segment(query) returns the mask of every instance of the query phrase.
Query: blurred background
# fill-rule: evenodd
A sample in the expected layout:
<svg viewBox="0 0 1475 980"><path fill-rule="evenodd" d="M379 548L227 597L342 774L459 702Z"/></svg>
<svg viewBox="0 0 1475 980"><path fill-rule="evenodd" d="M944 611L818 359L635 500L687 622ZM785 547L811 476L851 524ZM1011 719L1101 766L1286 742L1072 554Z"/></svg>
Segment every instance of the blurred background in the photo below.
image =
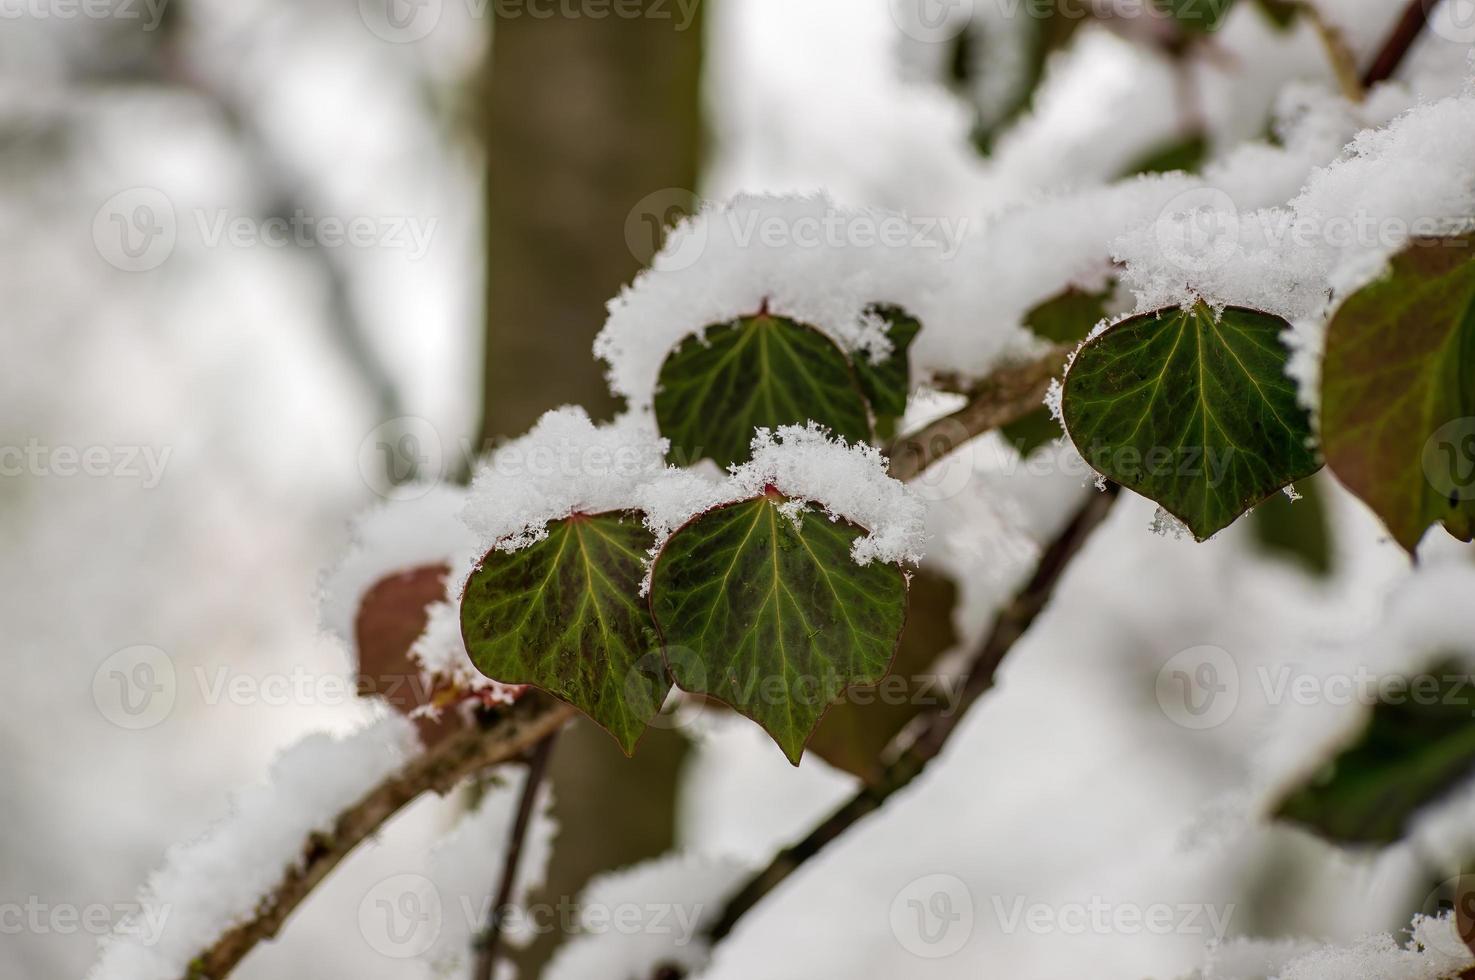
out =
<svg viewBox="0 0 1475 980"><path fill-rule="evenodd" d="M0 542L0 612L11 696L0 716L0 905L43 913L0 934L0 975L31 979L81 976L94 958L99 928L59 925L48 909L102 907L114 922L171 844L196 837L301 734L352 729L377 708L310 694L261 695L263 679L341 676L352 670L342 644L318 632L317 581L345 546L348 519L410 477L458 479L481 446L524 431L543 411L566 402L615 411L590 348L608 300L651 258L663 227L701 196L826 188L838 201L983 222L1036 195L1204 161L1272 130L1275 104L1290 84L1335 91L1316 26L1271 15L1277 4L1239 4L1213 42L1218 56L1185 70L1171 48L1090 23L1035 66L999 56L1036 42L968 29L924 31L881 0L641 0L638 16L591 16L589 3L502 5L490 0L0 0ZM1151 697L1157 667L1175 651L1211 642L1252 663L1365 631L1408 566L1368 513L1319 477L1314 518L1244 522L1203 548L1146 534L1152 507L1132 500L1066 584L1072 615L1048 620L1012 660L1005 687L931 774L752 916L714 964L715 976L1062 976L1089 964L1098 977L1180 976L1199 963L1204 935L1041 935L1000 929L989 897L1238 904L1231 934L1348 936L1405 923L1426 890L1421 864L1408 854L1353 865L1286 831L1251 829L1232 816L1260 724L1252 711L1211 738L1183 739ZM547 895L576 895L591 875L683 847L759 861L851 791L851 778L814 760L792 771L755 729L717 723L650 738L632 763L592 726L579 726L554 757L558 838ZM358 938L359 897L448 824L457 801L424 800L335 875L240 977L407 976ZM1080 475L1047 472L969 486L988 525L938 573L973 576L937 616L966 644L1032 558L1036 541L1080 486ZM887 909L906 882L940 871L973 885L979 923L962 955L937 963L910 957L887 928ZM162 716L136 719L106 690L110 658L142 645L167 655L174 689ZM1421 40L1401 76L1418 98L1457 91L1470 41L1452 27ZM1399 12L1389 0L1318 2L1356 57L1367 59ZM1039 73L1032 105L998 94ZM519 954L532 976L560 935ZM256 680L258 694L220 696L224 681Z"/></svg>

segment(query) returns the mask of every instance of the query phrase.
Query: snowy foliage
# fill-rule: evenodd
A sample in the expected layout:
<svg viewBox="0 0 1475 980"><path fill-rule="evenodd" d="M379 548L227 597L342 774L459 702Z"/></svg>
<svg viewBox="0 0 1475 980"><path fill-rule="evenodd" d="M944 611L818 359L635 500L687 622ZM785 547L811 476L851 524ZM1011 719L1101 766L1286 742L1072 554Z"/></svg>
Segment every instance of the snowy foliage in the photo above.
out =
<svg viewBox="0 0 1475 980"><path fill-rule="evenodd" d="M873 562L920 562L926 538L924 502L886 472L887 461L877 449L862 445L851 446L831 436L817 423L782 427L775 433L762 428L754 435L751 460L734 467L725 481L716 482L699 474L669 473L641 494L651 527L659 533L676 528L703 511L720 504L758 497L770 486L791 499L791 504L816 503L833 519L847 519L868 530L852 547L852 557L861 565Z"/></svg>
<svg viewBox="0 0 1475 980"><path fill-rule="evenodd" d="M896 304L923 324L909 352L907 429L969 402L996 369L1041 355L1047 344L1024 327L1028 313L1068 289L1114 292L1096 337L1124 315L1205 302L1252 307L1285 318L1300 402L1316 411L1326 323L1341 302L1379 275L1411 237L1469 231L1475 219L1475 61L1447 0L1401 76L1358 97L1333 91L1326 44L1307 17L1276 33L1253 3L1238 3L1222 32L1175 50L1120 25L1092 24L1052 60L1032 107L984 161L963 145L963 114L936 93L885 88L886 119L827 119L866 132L866 141L839 150L850 192L739 193L678 223L649 267L615 298L593 349L625 411L608 423L564 406L474 464L471 486L417 485L356 521L347 555L322 581L321 625L351 647L362 598L387 576L434 564L451 570L409 655L431 683L474 695L456 710L511 704L519 693L478 671L463 639L461 592L482 555L530 550L571 516L634 511L656 540L645 567L688 522L715 507L777 491L792 519L850 521L864 529L849 554L856 564L930 565L958 580L957 642L935 659L954 669L1013 608L1008 602L1093 479L1070 440L1054 443L1037 473L994 432L968 443L910 487L891 478L883 449L834 437L822 419L755 430L746 463L673 467L652 411L663 363L681 342L763 309L814 326L859 366L875 367L896 351L873 305ZM1103 880L1131 898L1198 889L1223 902L1268 890L1246 867L1275 866L1284 846L1322 886L1371 867L1405 885L1432 864L1455 865L1475 854L1475 784L1466 783L1420 813L1404 840L1364 866L1318 843L1285 845L1266 812L1289 786L1302 784L1359 731L1369 704L1254 704L1250 668L1292 667L1321 681L1359 667L1393 673L1422 669L1437 651L1475 655L1475 568L1451 540L1428 543L1413 570L1384 544L1360 504L1324 477L1337 568L1316 585L1288 575L1233 530L1198 548L1168 511L1132 498L1060 582L1061 611L1030 627L984 717L970 716L922 778L828 851L822 865L773 894L714 959L702 931L755 870L856 789L855 781L812 757L794 772L740 741L760 736L723 715L688 765L680 851L591 881L579 900L578 934L558 950L548 977L646 976L663 966L730 976L915 971L892 904L942 868L975 900L1013 886L1048 904ZM411 721L388 716L347 737L309 736L276 760L269 784L240 794L229 816L199 840L172 850L141 892L140 911L109 938L88 980L176 978L221 934L245 922L337 815L421 752ZM1406 937L1344 920L1356 902L1309 891L1285 903L1331 942L1277 938L1214 943L1196 980L1440 980L1472 965L1451 920L1415 917ZM418 867L443 917L415 968L434 980L469 976L489 886L496 882L526 770L509 765ZM1201 962L1199 937L1173 936L1148 955L1116 935L1043 941L1003 930L933 964L939 976L1181 973ZM1166 659L1213 641L1246 681L1238 714L1186 738L1151 685ZM999 119L1024 74L1027 21L984 3L969 98L983 121ZM1366 61L1386 34L1392 8L1375 0L1315 0L1314 8L1355 60ZM555 832L548 786L539 789L512 902L522 906L546 878ZM1206 163L1189 171L1120 176L1139 150L1188 128L1205 142ZM906 86L934 83L954 49L916 35L935 26L898 18ZM650 602L632 593L620 607L641 641L660 636ZM585 556L583 599L605 631L595 569ZM1065 853L1060 841L1119 839L1111 854ZM753 186L809 186L806 176L776 166ZM1064 392L1057 380L1045 402L1059 420ZM1095 68L1110 81L1090 100ZM746 106L766 126L771 106ZM532 940L513 923L509 943Z"/></svg>
<svg viewBox="0 0 1475 980"><path fill-rule="evenodd" d="M637 488L663 472L665 445L647 419L627 414L609 424L595 425L582 408L568 407L546 413L529 433L498 448L476 471L465 513L466 522L480 535L484 546L514 552L546 537L548 523L578 512L592 514L631 509Z"/></svg>
<svg viewBox="0 0 1475 980"><path fill-rule="evenodd" d="M842 208L823 195L808 197L742 196L725 205L710 204L674 229L650 268L610 304L610 315L595 345L595 354L609 364L609 387L638 413L650 409L662 361L680 341L709 327L766 309L818 328L854 357L879 358L890 353L891 343L867 309L878 302L900 306L927 324L912 351L913 378L922 379L936 373L983 374L999 356L1030 349L1028 335L1020 331L978 331L976 295L964 287L977 271L975 257L958 253L970 233L969 221L915 218L888 212Z"/></svg>

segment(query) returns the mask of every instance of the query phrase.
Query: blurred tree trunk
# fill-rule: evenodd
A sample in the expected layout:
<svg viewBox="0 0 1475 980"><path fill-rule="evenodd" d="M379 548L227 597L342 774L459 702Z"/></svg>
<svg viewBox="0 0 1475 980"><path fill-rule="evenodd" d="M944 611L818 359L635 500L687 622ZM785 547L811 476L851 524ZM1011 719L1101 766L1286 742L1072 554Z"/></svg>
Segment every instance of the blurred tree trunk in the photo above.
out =
<svg viewBox="0 0 1475 980"><path fill-rule="evenodd" d="M487 339L485 352L483 440L524 432L545 410L569 403L585 405L595 417L608 416L616 407L603 382L603 367L591 357L591 344L605 317L605 305L642 267L626 242L626 222L632 210L647 195L668 188L695 189L700 142L701 17L681 31L681 5L669 0L646 0L652 17L512 17L496 19L484 103L487 162Z"/></svg>
<svg viewBox="0 0 1475 980"><path fill-rule="evenodd" d="M585 405L597 419L616 410L590 346L605 317L605 304L643 265L626 242L627 217L643 198L665 188L695 189L701 140L700 89L702 32L699 18L682 31L678 3L649 4L672 15L634 19L524 16L496 19L481 111L487 158L487 282L482 444L525 431L546 410L567 403ZM673 844L676 774L685 750L685 740L672 732L650 731L633 760L627 760L607 734L582 719L560 739L550 770L559 828L548 884L533 902L573 900L593 874L661 854ZM564 935L554 932L514 955L523 976L535 976Z"/></svg>

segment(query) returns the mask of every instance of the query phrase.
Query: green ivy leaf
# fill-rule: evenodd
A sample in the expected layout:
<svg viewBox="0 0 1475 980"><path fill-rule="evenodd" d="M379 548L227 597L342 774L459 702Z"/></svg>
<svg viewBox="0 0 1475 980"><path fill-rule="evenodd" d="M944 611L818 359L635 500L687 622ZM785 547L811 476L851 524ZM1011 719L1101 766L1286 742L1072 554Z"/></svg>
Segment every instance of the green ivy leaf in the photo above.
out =
<svg viewBox="0 0 1475 980"><path fill-rule="evenodd" d="M887 334L893 345L892 353L884 360L874 363L864 354L858 355L854 362L858 381L876 417L878 438L888 440L894 435L897 421L905 412L910 386L910 368L909 349L921 329L921 323L901 308L893 305L877 304L870 308L870 312L882 318L887 323Z"/></svg>
<svg viewBox="0 0 1475 980"><path fill-rule="evenodd" d="M1340 753L1314 780L1290 793L1275 809L1276 818L1305 826L1329 840L1345 845L1387 845L1402 838L1415 812L1442 797L1475 774L1475 714L1468 668L1449 660L1414 682L1391 703L1378 702L1358 740ZM1430 685L1421 696L1418 685L1426 682Z"/></svg>
<svg viewBox="0 0 1475 980"><path fill-rule="evenodd" d="M490 551L469 578L461 603L462 631L470 657L481 672L502 683L531 685L575 706L611 733L629 755L671 688L664 670L648 655L656 643L649 611L639 595L645 557L654 541L636 513L578 515L551 523L547 539L516 552Z"/></svg>
<svg viewBox="0 0 1475 980"><path fill-rule="evenodd" d="M1201 302L1190 309L1173 308L1130 318L1098 335L1082 348L1066 376L1063 405L1066 428L1079 451L1099 473L1153 500L1186 525L1199 541L1205 540L1275 492L1318 469L1308 413L1297 403L1296 389L1284 373L1288 354L1279 336L1289 326L1278 316L1231 306L1220 316Z"/></svg>
<svg viewBox="0 0 1475 980"><path fill-rule="evenodd" d="M787 499L772 491L755 499L716 508L694 519L669 539L654 567L651 603L674 681L685 690L722 700L763 727L797 766L807 740L830 705L851 685L874 685L885 676L896 653L905 617L907 590L905 575L898 566L878 563L860 567L850 558L851 545L865 531L845 521L832 521L813 505L803 505L798 526L781 510Z"/></svg>
<svg viewBox="0 0 1475 980"><path fill-rule="evenodd" d="M748 459L754 429L816 421L853 443L869 441L872 435L866 399L849 359L827 336L810 326L785 318L762 313L727 324L710 326L703 336L691 336L669 354L661 369L654 408L661 434L670 440L672 460L684 464L708 456L722 467Z"/></svg>
<svg viewBox="0 0 1475 980"><path fill-rule="evenodd" d="M1475 248L1475 236L1419 240L1393 260L1390 273L1351 296L1336 313L1328 329L1322 381L1321 429L1326 461L1339 480L1376 512L1396 540L1412 554L1430 525L1441 522L1459 540L1475 539Z"/></svg>

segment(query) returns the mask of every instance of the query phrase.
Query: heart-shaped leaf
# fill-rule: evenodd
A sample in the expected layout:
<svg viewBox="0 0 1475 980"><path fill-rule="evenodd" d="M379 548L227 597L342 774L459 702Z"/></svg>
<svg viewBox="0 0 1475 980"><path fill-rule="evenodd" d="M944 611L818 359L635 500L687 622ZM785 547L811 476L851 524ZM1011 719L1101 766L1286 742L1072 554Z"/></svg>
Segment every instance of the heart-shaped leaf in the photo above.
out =
<svg viewBox="0 0 1475 980"><path fill-rule="evenodd" d="M1280 337L1289 325L1277 316L1233 306L1218 314L1201 302L1190 309L1172 308L1127 319L1089 341L1080 351L1067 374L1062 405L1066 427L1078 450L1099 473L1153 500L1186 525L1199 541L1205 540L1275 492L1319 469L1308 414L1298 403L1295 387L1285 374L1288 353Z"/></svg>
<svg viewBox="0 0 1475 980"><path fill-rule="evenodd" d="M1315 779L1292 792L1275 810L1276 818L1306 826L1325 838L1343 845L1387 845L1402 839L1415 812L1468 781L1475 771L1475 690L1469 683L1469 669L1452 660L1413 680L1396 695L1377 703L1358 741L1341 751Z"/></svg>
<svg viewBox="0 0 1475 980"><path fill-rule="evenodd" d="M684 464L708 456L722 467L747 460L755 428L818 422L852 443L870 441L872 434L866 399L850 360L827 336L810 326L785 318L762 313L727 324L708 327L703 336L691 336L669 354L660 372L654 408L661 434L670 440L672 460Z"/></svg>
<svg viewBox="0 0 1475 980"><path fill-rule="evenodd" d="M533 685L577 707L610 732L629 755L665 699L671 685L663 670L647 655L655 646L649 610L640 595L644 559L654 541L636 513L577 515L551 523L547 538L517 552L489 551L469 578L461 602L462 633L472 660L485 675L504 683Z"/></svg>
<svg viewBox="0 0 1475 980"><path fill-rule="evenodd" d="M909 349L921 329L921 323L902 309L892 305L876 304L869 311L887 323L887 334L892 344L892 354L877 363L864 354L857 356L854 363L858 381L876 417L878 434L881 439L888 440L894 435L896 422L905 412L910 388L910 366Z"/></svg>
<svg viewBox="0 0 1475 980"><path fill-rule="evenodd" d="M713 509L692 520L668 541L654 566L651 602L673 678L682 689L720 699L762 726L796 766L806 741L828 708L848 686L877 684L886 674L895 655L905 618L907 591L905 575L898 566L880 563L858 566L851 557L851 546L865 531L846 521L833 521L812 505L800 505L793 520L796 504L772 491L758 498Z"/></svg>
<svg viewBox="0 0 1475 980"><path fill-rule="evenodd" d="M1327 462L1340 481L1378 513L1397 541L1412 553L1430 526L1441 521L1461 541L1475 539L1475 237L1420 239L1393 260L1390 274L1352 295L1336 313L1328 330L1322 382L1321 429Z"/></svg>

